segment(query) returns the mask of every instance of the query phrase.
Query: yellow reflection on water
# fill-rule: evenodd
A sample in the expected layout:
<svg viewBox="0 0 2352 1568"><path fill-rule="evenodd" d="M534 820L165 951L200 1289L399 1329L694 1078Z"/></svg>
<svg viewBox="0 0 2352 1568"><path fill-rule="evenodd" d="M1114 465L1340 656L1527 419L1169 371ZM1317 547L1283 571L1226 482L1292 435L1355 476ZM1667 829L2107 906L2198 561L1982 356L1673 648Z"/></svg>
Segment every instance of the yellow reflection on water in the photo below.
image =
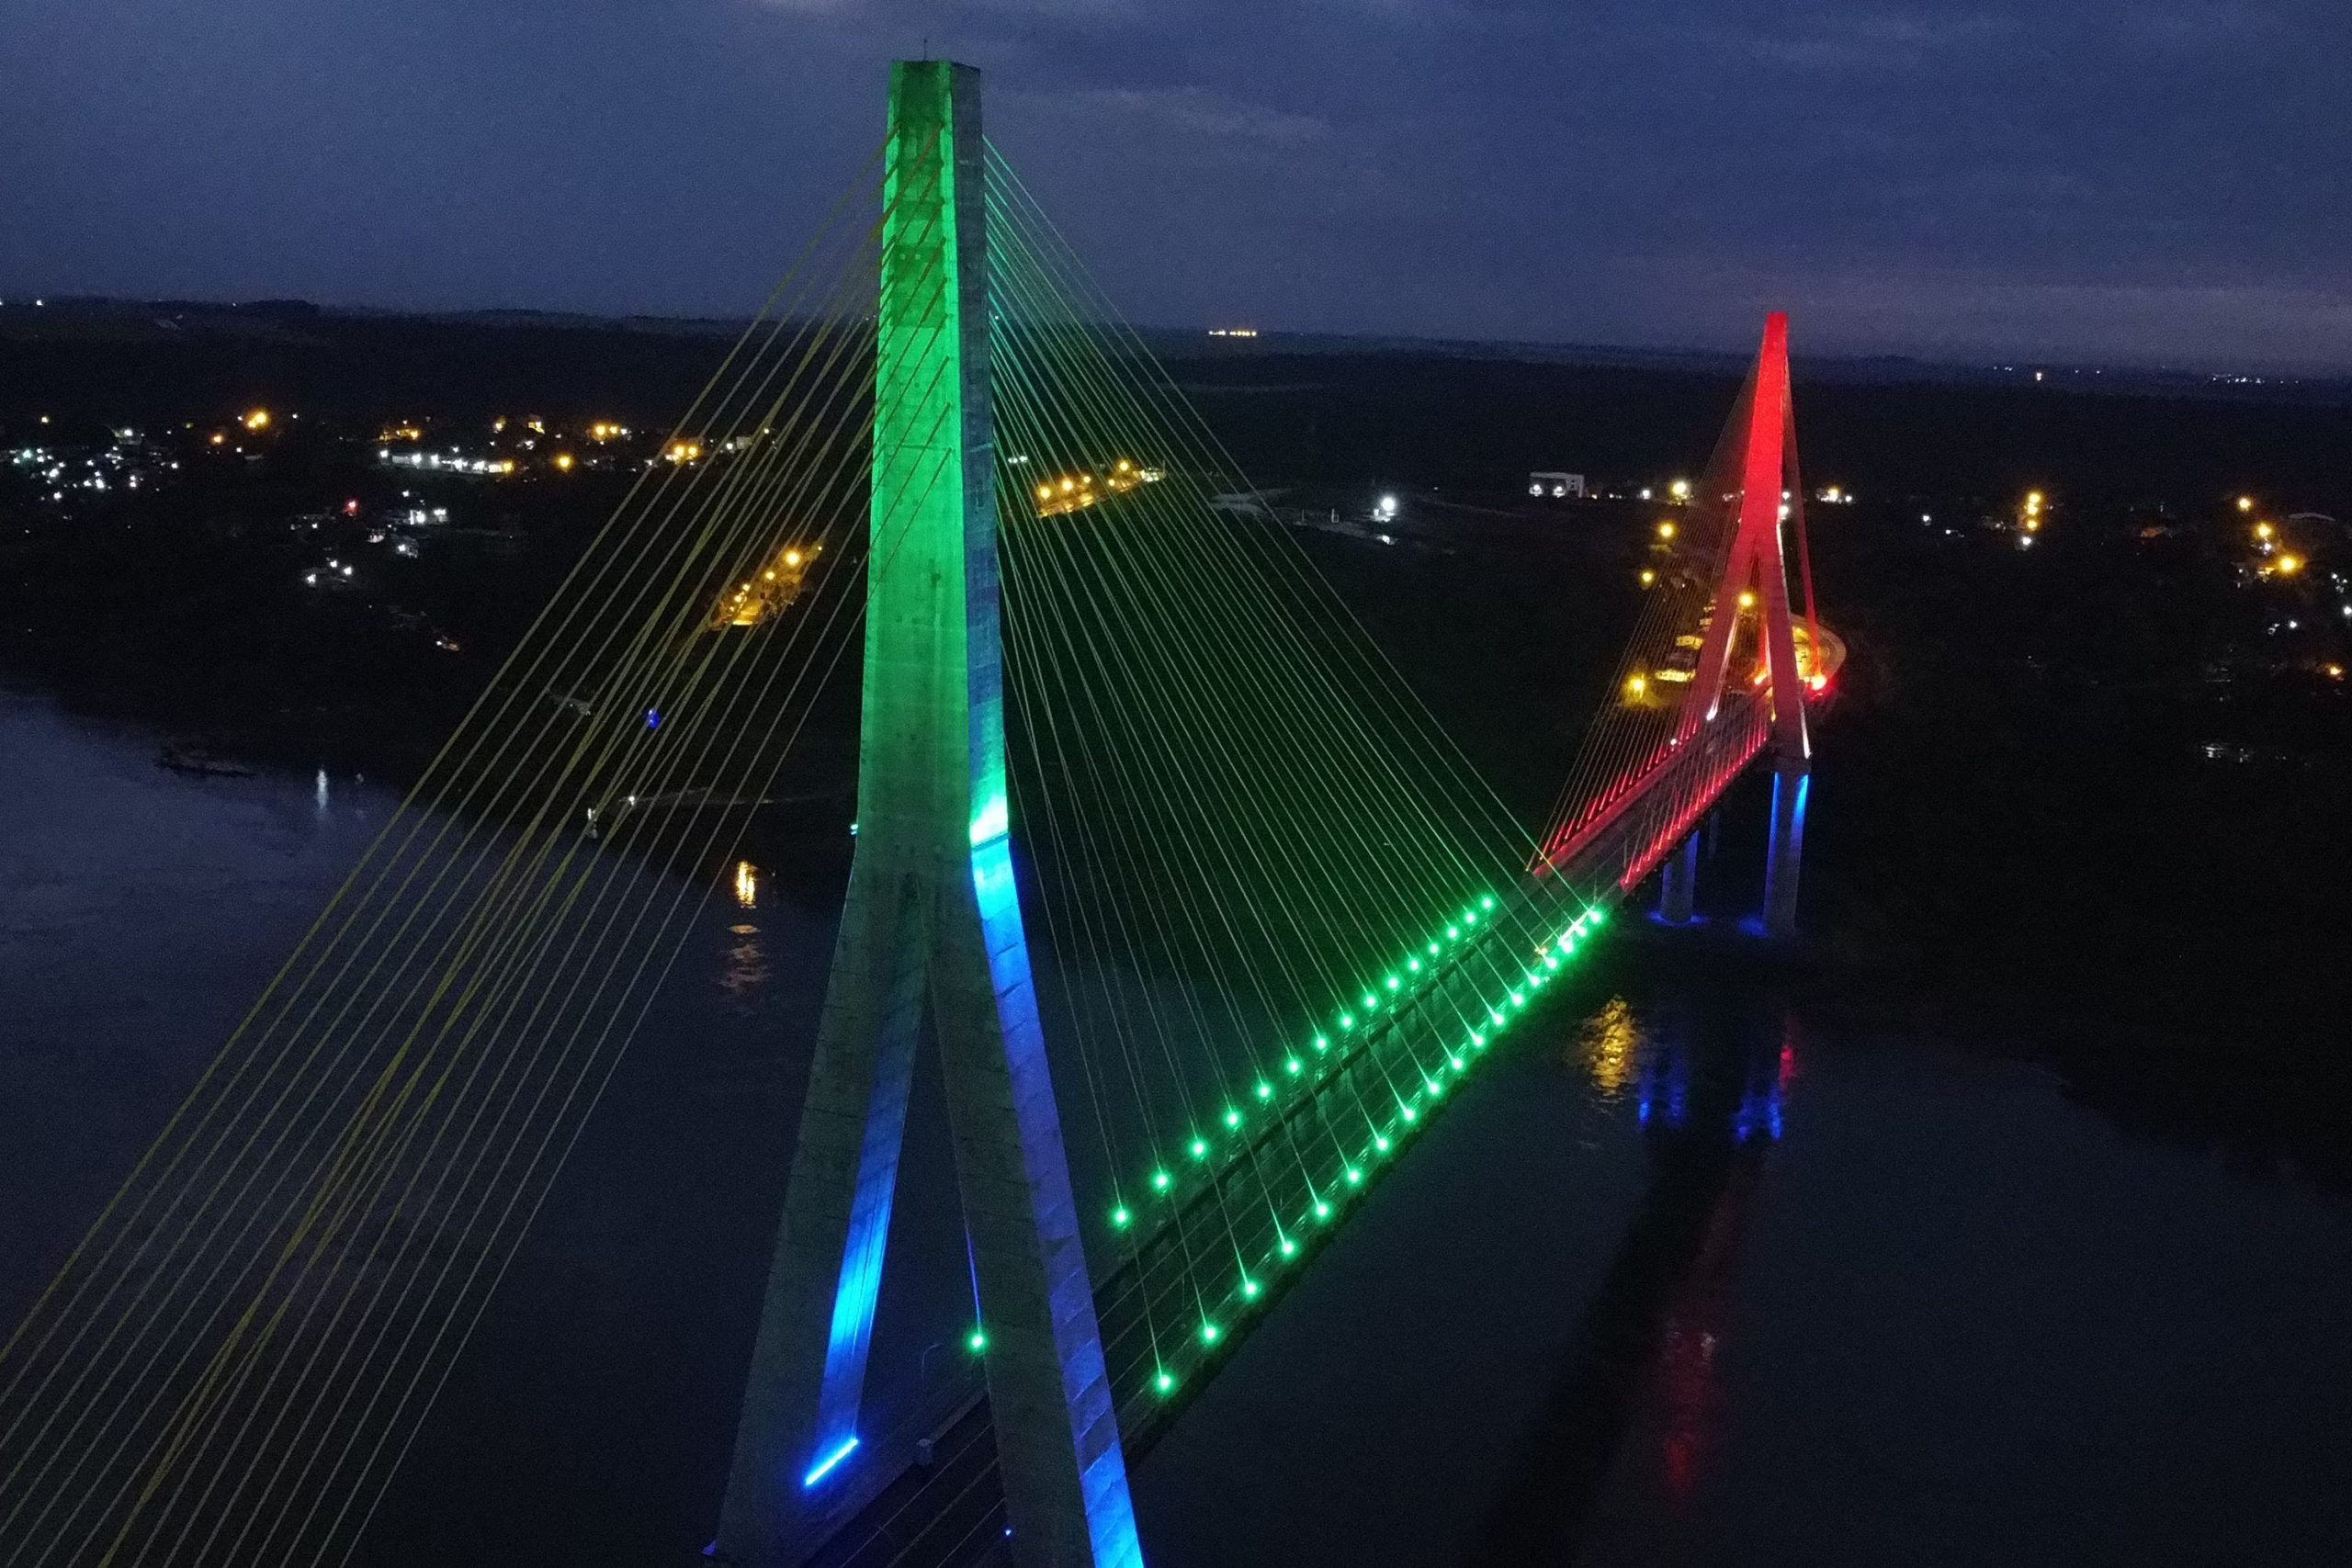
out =
<svg viewBox="0 0 2352 1568"><path fill-rule="evenodd" d="M757 908L757 868L749 861L739 861L734 870L733 886L734 896L739 906L744 908Z"/></svg>
<svg viewBox="0 0 2352 1568"><path fill-rule="evenodd" d="M758 926L742 922L728 928L730 936L737 939L722 951L723 964L718 979L719 989L739 1003L747 1003L764 984L770 973Z"/></svg>
<svg viewBox="0 0 2352 1568"><path fill-rule="evenodd" d="M1623 998L1612 998L1596 1014L1585 1021L1570 1047L1572 1059L1589 1074L1597 1089L1605 1096L1613 1098L1634 1081L1643 1041L1631 1007Z"/></svg>

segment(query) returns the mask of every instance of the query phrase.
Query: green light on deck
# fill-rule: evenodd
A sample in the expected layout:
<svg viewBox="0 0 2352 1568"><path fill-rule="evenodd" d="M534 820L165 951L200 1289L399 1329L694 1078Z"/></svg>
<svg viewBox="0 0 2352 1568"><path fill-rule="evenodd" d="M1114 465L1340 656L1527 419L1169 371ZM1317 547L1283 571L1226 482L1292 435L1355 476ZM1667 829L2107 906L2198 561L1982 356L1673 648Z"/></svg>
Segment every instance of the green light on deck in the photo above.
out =
<svg viewBox="0 0 2352 1568"><path fill-rule="evenodd" d="M1215 1345L1220 1337L1222 1331L1219 1325L1212 1320L1203 1320L1200 1330L1200 1337L1204 1345Z"/></svg>
<svg viewBox="0 0 2352 1568"><path fill-rule="evenodd" d="M1487 1043L1487 1036L1482 1032L1473 1031L1471 1040L1474 1046L1479 1048L1484 1048Z"/></svg>
<svg viewBox="0 0 2352 1568"><path fill-rule="evenodd" d="M1327 1220L1331 1213L1328 1201L1317 1199L1313 1205L1313 1211L1315 1217L1318 1220Z"/></svg>
<svg viewBox="0 0 2352 1568"><path fill-rule="evenodd" d="M1434 956L1440 953L1440 944L1433 941L1426 944L1426 951L1429 954Z"/></svg>
<svg viewBox="0 0 2352 1568"><path fill-rule="evenodd" d="M1286 1059L1285 1066L1286 1071L1293 1076L1299 1076L1303 1070L1303 1064L1299 1058L1294 1056Z"/></svg>
<svg viewBox="0 0 2352 1568"><path fill-rule="evenodd" d="M1340 1016L1340 1027L1344 1031L1352 1029L1355 1020L1351 1014L1343 1012ZM1318 1039L1318 1050L1321 1046Z"/></svg>
<svg viewBox="0 0 2352 1568"><path fill-rule="evenodd" d="M1604 909L1597 907L1588 912L1587 917L1596 928L1604 923L1607 917Z"/></svg>
<svg viewBox="0 0 2352 1568"><path fill-rule="evenodd" d="M1397 976L1391 974L1385 977L1385 983L1388 989L1393 991L1400 988L1401 981Z"/></svg>
<svg viewBox="0 0 2352 1568"><path fill-rule="evenodd" d="M1490 1009L1490 1021L1494 1024L1499 1026L1507 1021L1506 1015L1499 1010Z"/></svg>
<svg viewBox="0 0 2352 1568"><path fill-rule="evenodd" d="M1476 910L1465 911L1463 918L1465 924L1475 925L1477 921L1478 916Z"/></svg>
<svg viewBox="0 0 2352 1568"><path fill-rule="evenodd" d="M1378 1005L1377 998L1371 992L1365 992L1361 999L1361 1005L1368 1010L1376 1009Z"/></svg>
<svg viewBox="0 0 2352 1568"><path fill-rule="evenodd" d="M1492 910L1496 906L1496 901L1492 896L1484 896L1480 901L1480 908L1487 910Z"/></svg>
<svg viewBox="0 0 2352 1568"><path fill-rule="evenodd" d="M1225 1111L1223 1119L1228 1129L1238 1128L1242 1119L1238 1111L1229 1107ZM1196 1148L1196 1158L1199 1152Z"/></svg>
<svg viewBox="0 0 2352 1568"><path fill-rule="evenodd" d="M1272 1085L1264 1080L1260 1080L1255 1087L1255 1091L1259 1099L1262 1100L1271 1099L1273 1092ZM1295 1070L1295 1063L1292 1070Z"/></svg>
<svg viewBox="0 0 2352 1568"><path fill-rule="evenodd" d="M1360 1168L1351 1167L1345 1171L1345 1179L1350 1185L1361 1185L1363 1179L1363 1172Z"/></svg>
<svg viewBox="0 0 2352 1568"><path fill-rule="evenodd" d="M1290 1237L1283 1235L1279 1243L1279 1249L1282 1255L1286 1258L1295 1255L1297 1249L1297 1244Z"/></svg>
<svg viewBox="0 0 2352 1568"><path fill-rule="evenodd" d="M1408 1123L1416 1122L1417 1119L1417 1112L1411 1105L1405 1105L1400 1108L1400 1112L1404 1121Z"/></svg>
<svg viewBox="0 0 2352 1568"><path fill-rule="evenodd" d="M1419 972L1421 965L1418 958L1408 959L1407 967L1409 972L1416 973Z"/></svg>
<svg viewBox="0 0 2352 1568"><path fill-rule="evenodd" d="M1385 1134L1376 1134L1374 1140L1374 1145L1377 1150L1384 1153L1387 1152L1392 1146L1390 1139Z"/></svg>
<svg viewBox="0 0 2352 1568"><path fill-rule="evenodd" d="M1115 1228L1126 1228L1132 1223L1132 1213L1123 1204L1114 1210L1110 1219Z"/></svg>
<svg viewBox="0 0 2352 1568"><path fill-rule="evenodd" d="M1245 1277L1241 1282L1241 1292L1245 1299L1254 1299L1261 1292L1261 1286L1255 1280Z"/></svg>
<svg viewBox="0 0 2352 1568"><path fill-rule="evenodd" d="M1460 926L1455 924L1450 924L1445 931L1448 940L1458 940L1460 933Z"/></svg>
<svg viewBox="0 0 2352 1568"><path fill-rule="evenodd" d="M1448 1058L1453 1068L1458 1071L1464 1070L1465 1066L1464 1059L1459 1055L1453 1055Z"/></svg>
<svg viewBox="0 0 2352 1568"><path fill-rule="evenodd" d="M984 1350L987 1344L987 1337L983 1330L977 1328L968 1336L967 1341L968 1348L975 1353Z"/></svg>
<svg viewBox="0 0 2352 1568"><path fill-rule="evenodd" d="M1154 1188L1159 1190L1165 1191L1169 1190L1172 1181L1170 1174L1163 1168L1155 1170L1151 1179Z"/></svg>
<svg viewBox="0 0 2352 1568"><path fill-rule="evenodd" d="M1514 1008L1521 1008L1525 1007L1525 996L1523 992L1515 990L1510 995L1510 999Z"/></svg>
<svg viewBox="0 0 2352 1568"><path fill-rule="evenodd" d="M1329 1043L1328 1036L1318 1034L1313 1043L1315 1050L1319 1053L1328 1051Z"/></svg>
<svg viewBox="0 0 2352 1568"><path fill-rule="evenodd" d="M1176 1385L1176 1381L1170 1372L1163 1370L1157 1374L1154 1386L1158 1392L1164 1395L1173 1391Z"/></svg>
<svg viewBox="0 0 2352 1568"><path fill-rule="evenodd" d="M1190 1146L1193 1156L1196 1160L1205 1160L1208 1155L1209 1147L1205 1140L1196 1138Z"/></svg>

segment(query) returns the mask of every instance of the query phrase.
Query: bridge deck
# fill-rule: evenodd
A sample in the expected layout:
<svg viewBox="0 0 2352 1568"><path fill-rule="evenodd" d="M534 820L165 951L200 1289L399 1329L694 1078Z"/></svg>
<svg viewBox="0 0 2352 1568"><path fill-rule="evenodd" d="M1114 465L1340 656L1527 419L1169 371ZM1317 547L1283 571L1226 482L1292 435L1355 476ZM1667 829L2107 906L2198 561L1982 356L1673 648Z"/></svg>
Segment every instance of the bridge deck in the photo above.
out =
<svg viewBox="0 0 2352 1568"><path fill-rule="evenodd" d="M940 1399L899 1428L868 1436L831 1510L811 1521L797 1560L808 1568L945 1568L982 1561L1007 1531L988 1400L980 1370L975 1363ZM1630 775L1626 787L1596 805L1542 860L1515 897L1535 922L1586 904L1611 905L1638 885L1770 742L1770 704L1741 695L1689 744L1666 747ZM1193 1314L1182 1213L1098 1283L1096 1303L1112 1386L1125 1392L1118 1405L1122 1440L1131 1465L1146 1454L1214 1370L1214 1360L1165 1396L1151 1389L1152 1371L1161 1360L1152 1325L1188 1322ZM1245 1254L1253 1255L1275 1243L1273 1209L1261 1204L1226 1207L1226 1187L1246 1161L1235 1162L1186 1200L1184 1212L1218 1205ZM1464 1015L1462 989L1478 985L1481 966L1457 962L1452 972L1384 1025L1396 1030ZM1371 1089L1376 1068L1367 1037L1284 1117L1308 1115L1322 1096ZM1330 1228L1300 1234L1302 1266ZM1517 923L1498 920L1493 946ZM1275 1118L1258 1137L1270 1139L1280 1130Z"/></svg>

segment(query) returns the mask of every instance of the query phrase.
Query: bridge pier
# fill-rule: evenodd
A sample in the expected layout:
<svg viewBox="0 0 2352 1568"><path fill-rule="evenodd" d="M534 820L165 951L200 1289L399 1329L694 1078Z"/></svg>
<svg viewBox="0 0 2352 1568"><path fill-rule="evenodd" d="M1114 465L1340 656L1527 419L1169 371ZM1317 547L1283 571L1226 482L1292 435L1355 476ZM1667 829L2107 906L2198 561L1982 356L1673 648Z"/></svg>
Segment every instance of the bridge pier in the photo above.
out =
<svg viewBox="0 0 2352 1568"><path fill-rule="evenodd" d="M1142 1568L1125 1464L1035 994L1015 879L1005 773L992 428L984 156L977 71L929 60L893 65L876 352L872 494L856 851L713 1557L751 1568L777 1568L817 1545L822 1526L868 1488L866 1470L903 1457L860 1446L859 1416L917 1041L927 1010L940 1046L955 1160L981 1319L978 1326L1012 1562L1023 1568Z"/></svg>
<svg viewBox="0 0 2352 1568"><path fill-rule="evenodd" d="M1765 935L1778 940L1796 935L1796 915L1804 831L1810 782L1809 762L1801 758L1784 758L1775 766L1762 922Z"/></svg>
<svg viewBox="0 0 2352 1568"><path fill-rule="evenodd" d="M1690 924L1694 917L1695 888L1701 846L1701 829L1694 829L1665 861L1661 870L1661 890L1657 919L1668 925L1681 926Z"/></svg>

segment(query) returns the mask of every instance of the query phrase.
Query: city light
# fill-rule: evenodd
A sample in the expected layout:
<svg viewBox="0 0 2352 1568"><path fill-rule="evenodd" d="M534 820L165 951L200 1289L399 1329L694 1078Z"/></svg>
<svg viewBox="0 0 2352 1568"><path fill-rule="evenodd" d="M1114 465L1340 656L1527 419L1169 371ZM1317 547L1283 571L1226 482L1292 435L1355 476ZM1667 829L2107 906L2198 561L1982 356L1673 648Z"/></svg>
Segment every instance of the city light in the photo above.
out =
<svg viewBox="0 0 2352 1568"><path fill-rule="evenodd" d="M1654 584L1657 579L1656 570L1645 568L1639 572L1639 580L1642 584L1646 587Z"/></svg>
<svg viewBox="0 0 2352 1568"><path fill-rule="evenodd" d="M560 472L570 472L575 465L575 460L570 453L558 453L553 459L554 466Z"/></svg>
<svg viewBox="0 0 2352 1568"><path fill-rule="evenodd" d="M257 408L244 415L242 423L246 430L257 432L266 428L271 423L271 416L266 409Z"/></svg>
<svg viewBox="0 0 2352 1568"><path fill-rule="evenodd" d="M1662 540L1671 540L1676 535L1676 525L1670 521L1661 521L1657 526L1657 536Z"/></svg>
<svg viewBox="0 0 2352 1568"><path fill-rule="evenodd" d="M1673 499L1679 502L1687 501L1691 493L1691 486L1689 480L1682 479L1677 479L1669 485L1669 492Z"/></svg>
<svg viewBox="0 0 2352 1568"><path fill-rule="evenodd" d="M1627 678L1624 688L1628 697L1639 698L1646 692L1646 678L1637 671Z"/></svg>
<svg viewBox="0 0 2352 1568"><path fill-rule="evenodd" d="M2301 570L2302 563L2301 558L2292 554L2280 555L2276 563L2276 569L2280 575L2293 575Z"/></svg>
<svg viewBox="0 0 2352 1568"><path fill-rule="evenodd" d="M711 629L757 626L797 603L806 584L806 566L822 548L813 545L804 549L796 546L777 550L756 576L731 586L720 593L708 624Z"/></svg>
<svg viewBox="0 0 2352 1568"><path fill-rule="evenodd" d="M2241 513L2249 513L2253 510L2255 502L2251 496L2240 495L2235 502L2236 508Z"/></svg>

